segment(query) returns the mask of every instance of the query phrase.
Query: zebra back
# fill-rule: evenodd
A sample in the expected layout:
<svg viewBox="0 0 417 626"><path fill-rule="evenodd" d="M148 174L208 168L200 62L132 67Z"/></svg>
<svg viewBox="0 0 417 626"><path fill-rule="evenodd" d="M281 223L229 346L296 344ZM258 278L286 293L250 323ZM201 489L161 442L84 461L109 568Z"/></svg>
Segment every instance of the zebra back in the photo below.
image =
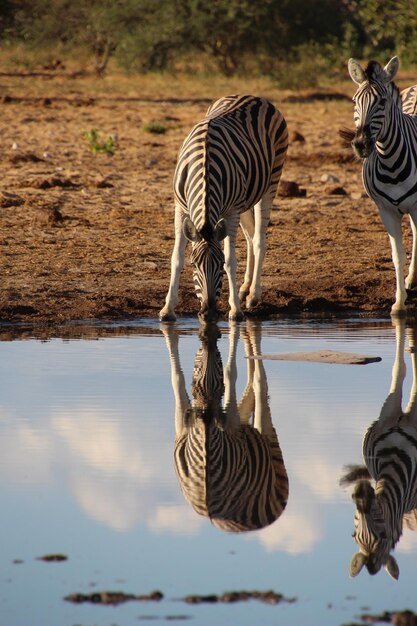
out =
<svg viewBox="0 0 417 626"><path fill-rule="evenodd" d="M216 527L226 531L242 532L262 528L274 522L283 513L288 497L288 479L275 430L273 435L263 435L251 426L242 424L237 430L227 431L213 421L206 423L198 417L186 434L176 441L175 452L176 469L184 496L198 514L208 517Z"/></svg>
<svg viewBox="0 0 417 626"><path fill-rule="evenodd" d="M210 106L205 117L192 129L181 147L174 177L174 191L176 199L205 239L209 239L213 229L220 217L249 210L270 188L275 193L281 173L288 144L288 135L286 123L280 111L263 98L248 95L240 96L234 95L221 98Z"/></svg>

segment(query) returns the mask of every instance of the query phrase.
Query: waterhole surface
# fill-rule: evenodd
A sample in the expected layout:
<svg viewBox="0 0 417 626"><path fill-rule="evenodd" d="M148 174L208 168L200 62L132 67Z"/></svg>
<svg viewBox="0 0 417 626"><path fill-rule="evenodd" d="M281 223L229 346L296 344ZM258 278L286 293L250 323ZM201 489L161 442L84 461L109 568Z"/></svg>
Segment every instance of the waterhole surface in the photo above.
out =
<svg viewBox="0 0 417 626"><path fill-rule="evenodd" d="M339 486L346 465L362 464L362 438L380 414L390 390L395 356L404 354L407 376L401 381L404 410L412 393L413 330L381 320L297 321L249 322L202 332L195 320L183 319L172 326L146 320L113 325L76 326L51 339L26 331L20 335L5 329L0 347L0 524L2 543L0 562L0 625L11 626L61 626L184 622L200 626L263 625L321 626L359 622L361 614L416 609L417 533L407 528L393 552L401 572L398 582L383 570L371 577L365 568L354 578L349 577L349 563L357 548L352 536L355 509L350 488ZM248 428L261 423L274 430L282 459L281 508L275 511L276 520L257 531L243 527L260 526L272 507L262 489L254 494L234 493L233 455L223 455L225 485L215 468L207 469L199 495L190 495L192 477L177 474L174 459L175 429L184 428L184 414L189 428L197 420L213 420L222 433L236 429L236 416L247 420ZM382 358L363 366L292 360L258 360L249 357L312 352L325 350ZM283 595L282 602L265 602L261 592L235 602L221 602L226 591L269 592ZM146 596L157 589L163 599L120 598L110 607L103 592L117 592L134 596ZM261 475L254 452L248 458L247 484ZM188 603L186 596L210 596L218 602ZM206 496L207 511L195 511Z"/></svg>

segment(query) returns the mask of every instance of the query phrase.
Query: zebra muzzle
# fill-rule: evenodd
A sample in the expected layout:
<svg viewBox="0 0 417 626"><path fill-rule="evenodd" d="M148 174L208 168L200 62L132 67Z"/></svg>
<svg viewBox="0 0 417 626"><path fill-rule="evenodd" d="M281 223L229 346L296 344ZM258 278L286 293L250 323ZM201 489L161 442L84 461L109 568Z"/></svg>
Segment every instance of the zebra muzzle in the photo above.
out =
<svg viewBox="0 0 417 626"><path fill-rule="evenodd" d="M219 318L219 312L216 305L216 301L210 300L209 301L203 302L198 315L200 319L204 320L206 322L216 322Z"/></svg>
<svg viewBox="0 0 417 626"><path fill-rule="evenodd" d="M374 147L374 143L371 136L369 127L363 127L362 129L358 129L352 142L352 147L355 153L359 158L363 159L369 157Z"/></svg>

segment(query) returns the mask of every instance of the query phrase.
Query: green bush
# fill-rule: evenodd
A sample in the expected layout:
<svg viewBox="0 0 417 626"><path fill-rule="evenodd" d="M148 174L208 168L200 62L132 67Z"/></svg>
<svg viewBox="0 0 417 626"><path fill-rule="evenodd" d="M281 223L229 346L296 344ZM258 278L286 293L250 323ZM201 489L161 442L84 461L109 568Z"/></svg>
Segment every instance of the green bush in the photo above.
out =
<svg viewBox="0 0 417 626"><path fill-rule="evenodd" d="M113 155L116 147L114 139L111 135L105 140L100 140L100 134L97 128L92 128L91 130L82 134L87 141L93 154L101 152L105 153L109 155Z"/></svg>
<svg viewBox="0 0 417 626"><path fill-rule="evenodd" d="M62 50L75 53L81 48L87 52L97 72L102 75L111 56L126 70L139 72L172 70L184 59L208 59L208 65L226 75L273 72L282 85L314 83L316 78L308 74L315 64L321 65L328 59L336 59L336 68L341 56L375 57L385 61L394 52L400 54L406 63L417 63L417 3L409 0L256 0L128 0L0 0L0 33L4 41L22 42L31 48ZM282 69L287 61L293 66L291 76Z"/></svg>
<svg viewBox="0 0 417 626"><path fill-rule="evenodd" d="M167 130L167 127L160 123L156 122L148 124L144 127L144 131L153 134L165 134Z"/></svg>
<svg viewBox="0 0 417 626"><path fill-rule="evenodd" d="M335 44L330 44L322 46L314 42L309 42L296 47L286 60L278 64L271 72L272 77L279 87L283 89L289 89L312 88L329 84L337 76L339 76L343 65L343 54L340 48Z"/></svg>

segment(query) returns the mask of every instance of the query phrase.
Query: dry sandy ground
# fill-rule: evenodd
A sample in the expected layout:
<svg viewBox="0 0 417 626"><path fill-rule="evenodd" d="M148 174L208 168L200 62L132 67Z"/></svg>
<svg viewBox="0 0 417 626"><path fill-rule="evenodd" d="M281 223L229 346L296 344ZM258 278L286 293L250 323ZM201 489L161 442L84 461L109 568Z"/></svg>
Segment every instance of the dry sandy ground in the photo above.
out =
<svg viewBox="0 0 417 626"><path fill-rule="evenodd" d="M261 317L303 314L315 315L356 314L388 317L394 294L394 274L388 241L375 206L362 192L361 165L341 143L337 129L352 125L353 82L313 93L280 92L267 83L249 84L215 81L201 85L171 77L147 79L112 76L100 79L53 77L13 77L0 75L1 162L0 223L0 321L50 325L70 320L157 317L167 289L174 230L172 180L178 148L191 126L203 116L209 104L219 96L240 91L268 97L281 109L288 122L291 143L282 179L296 182L306 195L293 197L282 196L282 185L272 211L263 281L263 302L256 313ZM181 280L179 315L196 315L198 308L192 285L190 265L186 264ZM92 153L83 133L97 127L103 139L117 134L117 145L114 155ZM146 132L147 123L158 122L166 127L164 135ZM244 267L244 239L239 235L238 253L240 277ZM226 312L225 285L220 308ZM417 81L405 78L402 87ZM330 174L335 180L323 181Z"/></svg>

